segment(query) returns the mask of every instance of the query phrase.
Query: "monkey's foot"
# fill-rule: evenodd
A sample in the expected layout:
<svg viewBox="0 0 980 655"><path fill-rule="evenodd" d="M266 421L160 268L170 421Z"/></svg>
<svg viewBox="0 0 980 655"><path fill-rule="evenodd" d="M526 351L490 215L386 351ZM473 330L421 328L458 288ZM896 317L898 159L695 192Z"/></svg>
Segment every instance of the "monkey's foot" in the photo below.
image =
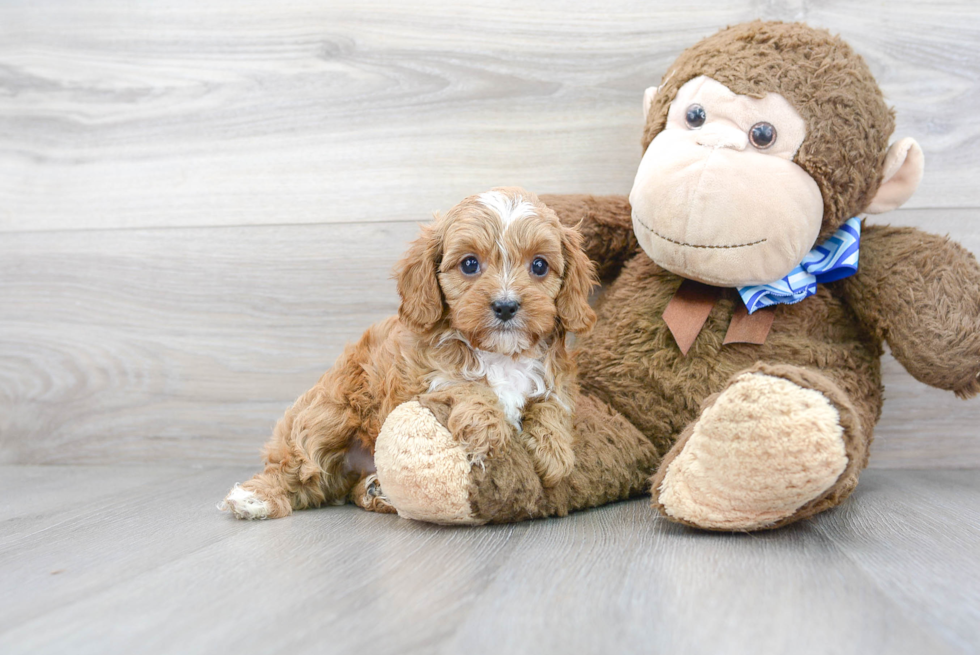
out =
<svg viewBox="0 0 980 655"><path fill-rule="evenodd" d="M653 504L670 520L706 529L739 531L772 528L808 516L840 502L855 486L858 466L853 466L854 444L860 431L849 402L832 382L818 373L794 367L759 365L753 370L735 376L726 389L708 401L699 418L688 427L664 459L652 482Z"/></svg>
<svg viewBox="0 0 980 655"><path fill-rule="evenodd" d="M402 517L442 524L478 524L486 521L475 517L471 508L470 497L473 463L465 449L436 418L431 411L414 400L397 406L387 418L378 436L375 447L375 462L377 477L386 498Z"/></svg>

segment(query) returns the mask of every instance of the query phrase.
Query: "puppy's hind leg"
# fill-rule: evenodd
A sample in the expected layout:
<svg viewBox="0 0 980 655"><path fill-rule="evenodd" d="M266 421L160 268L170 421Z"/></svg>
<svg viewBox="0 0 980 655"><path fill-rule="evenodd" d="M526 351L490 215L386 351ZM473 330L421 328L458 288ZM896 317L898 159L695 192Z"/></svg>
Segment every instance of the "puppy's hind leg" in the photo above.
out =
<svg viewBox="0 0 980 655"><path fill-rule="evenodd" d="M395 509L390 504L382 489L376 473L373 452L359 440L355 440L349 448L346 457L346 468L355 472L360 477L349 492L348 499L363 509L380 513L395 513Z"/></svg>
<svg viewBox="0 0 980 655"><path fill-rule="evenodd" d="M349 444L359 425L357 415L349 405L327 390L330 385L319 384L300 398L277 424L272 438L264 447L265 470L248 481L233 488L218 507L242 519L256 519L277 518L289 515L293 510L319 506L325 503L341 504L359 476L347 467L345 455Z"/></svg>

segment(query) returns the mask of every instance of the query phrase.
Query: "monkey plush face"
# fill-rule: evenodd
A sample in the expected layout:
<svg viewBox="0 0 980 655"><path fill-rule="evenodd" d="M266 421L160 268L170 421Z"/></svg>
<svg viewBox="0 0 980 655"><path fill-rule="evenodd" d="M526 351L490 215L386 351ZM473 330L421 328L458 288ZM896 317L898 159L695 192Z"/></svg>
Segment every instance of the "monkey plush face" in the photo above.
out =
<svg viewBox="0 0 980 655"><path fill-rule="evenodd" d="M759 99L736 94L712 78L700 76L683 84L670 106L665 127L650 143L639 167L630 197L635 232L642 247L658 264L682 276L715 285L736 286L767 283L785 276L806 256L819 233L824 212L820 189L811 177L793 161L806 136L806 122L787 100L773 92Z"/></svg>
<svg viewBox="0 0 980 655"><path fill-rule="evenodd" d="M900 207L912 194L922 177L923 154L913 139L903 139L888 147L895 119L865 62L842 39L803 24L756 21L726 28L685 50L668 70L660 87L648 88L645 98L644 154L630 195L634 230L641 246L657 264L683 277L718 286L743 286L775 282L795 268L816 244L828 238L848 219L862 213L880 213Z"/></svg>

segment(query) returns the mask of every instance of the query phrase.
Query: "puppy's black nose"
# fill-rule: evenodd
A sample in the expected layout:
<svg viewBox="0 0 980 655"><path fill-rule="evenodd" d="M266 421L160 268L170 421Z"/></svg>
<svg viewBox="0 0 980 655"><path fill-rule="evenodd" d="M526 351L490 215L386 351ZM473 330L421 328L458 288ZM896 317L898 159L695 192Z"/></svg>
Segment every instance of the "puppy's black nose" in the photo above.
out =
<svg viewBox="0 0 980 655"><path fill-rule="evenodd" d="M496 301L490 304L497 318L504 322L508 321L514 317L518 310L520 305L517 301Z"/></svg>

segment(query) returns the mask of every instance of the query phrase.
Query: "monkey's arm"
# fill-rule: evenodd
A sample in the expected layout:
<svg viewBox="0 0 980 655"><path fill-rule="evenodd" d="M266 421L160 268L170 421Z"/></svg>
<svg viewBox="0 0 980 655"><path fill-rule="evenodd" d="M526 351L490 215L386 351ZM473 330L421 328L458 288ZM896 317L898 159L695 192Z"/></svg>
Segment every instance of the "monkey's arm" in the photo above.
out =
<svg viewBox="0 0 980 655"><path fill-rule="evenodd" d="M626 196L595 196L579 194L558 195L546 194L539 199L556 212L562 223L568 226L577 227L584 237L584 249L591 260L596 264L599 277L605 283L616 277L626 260L636 253L639 247L633 231L630 204Z"/></svg>
<svg viewBox="0 0 980 655"><path fill-rule="evenodd" d="M911 228L865 225L862 233L858 274L841 281L844 297L859 319L875 336L888 342L894 356L916 379L935 387L953 391L961 398L972 397L980 391L980 268L974 255L955 242Z"/></svg>

